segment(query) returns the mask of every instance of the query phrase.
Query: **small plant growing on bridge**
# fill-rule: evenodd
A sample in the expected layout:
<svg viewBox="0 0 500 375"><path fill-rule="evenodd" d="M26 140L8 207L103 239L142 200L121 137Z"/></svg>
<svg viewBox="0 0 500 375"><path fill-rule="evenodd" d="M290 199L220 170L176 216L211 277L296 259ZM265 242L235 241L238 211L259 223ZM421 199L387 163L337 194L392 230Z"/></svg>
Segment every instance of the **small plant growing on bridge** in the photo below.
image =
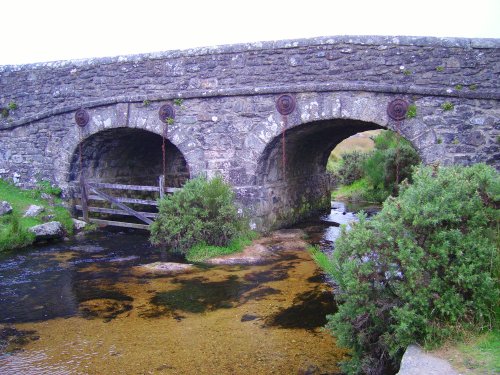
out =
<svg viewBox="0 0 500 375"><path fill-rule="evenodd" d="M443 111L449 111L454 109L454 104L448 101L443 103L442 103L441 107Z"/></svg>
<svg viewBox="0 0 500 375"><path fill-rule="evenodd" d="M369 221L362 217L349 232L344 228L337 242L330 263L321 254L319 261L338 284L340 290L336 295L339 305L338 312L328 317L328 325L340 344L351 349L352 360L344 365L344 371L349 374L367 373L372 374L384 374L396 372L402 353L410 343L432 346L451 336L456 336L465 329L481 330L490 327L495 320L495 311L500 293L498 283L500 255L498 248L498 197L500 189L500 176L494 169L483 164L477 164L471 167L458 166L446 168L420 167L413 175L414 184L402 186L399 197L388 199L379 214Z"/></svg>
<svg viewBox="0 0 500 375"><path fill-rule="evenodd" d="M183 104L184 100L181 98L177 98L173 100L174 105L181 107Z"/></svg>
<svg viewBox="0 0 500 375"><path fill-rule="evenodd" d="M149 100L144 100L143 102L143 106L145 107L149 107L151 103L151 101Z"/></svg>
<svg viewBox="0 0 500 375"><path fill-rule="evenodd" d="M18 105L13 101L10 101L8 105L8 109L10 110L14 110L18 109Z"/></svg>
<svg viewBox="0 0 500 375"><path fill-rule="evenodd" d="M455 90L459 91L463 89L463 85L459 84L458 84L454 86Z"/></svg>
<svg viewBox="0 0 500 375"><path fill-rule="evenodd" d="M477 90L478 85L476 84L472 84L470 85L469 86L469 90L473 91Z"/></svg>
<svg viewBox="0 0 500 375"><path fill-rule="evenodd" d="M437 66L436 69L437 72L443 72L444 70L444 66Z"/></svg>
<svg viewBox="0 0 500 375"><path fill-rule="evenodd" d="M199 252L204 247L221 247L234 245L233 241L238 241L249 232L247 220L240 216L234 202L234 194L230 186L219 177L209 180L204 177L198 177L187 182L181 190L160 200L158 218L151 226L151 242L156 245L164 246L172 251L184 253L189 257L190 250L194 248Z"/></svg>
<svg viewBox="0 0 500 375"><path fill-rule="evenodd" d="M409 105L407 110L406 117L408 119L415 118L417 114L417 108L416 104L413 103Z"/></svg>

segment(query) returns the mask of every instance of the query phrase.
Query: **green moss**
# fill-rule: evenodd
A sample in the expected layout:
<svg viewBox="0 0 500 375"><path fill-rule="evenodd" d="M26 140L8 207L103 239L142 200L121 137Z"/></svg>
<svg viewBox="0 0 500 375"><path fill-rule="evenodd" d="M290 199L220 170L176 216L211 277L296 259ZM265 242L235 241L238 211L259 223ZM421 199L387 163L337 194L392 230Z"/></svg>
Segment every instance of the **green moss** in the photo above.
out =
<svg viewBox="0 0 500 375"><path fill-rule="evenodd" d="M444 66L437 66L436 69L437 72L443 72L444 70Z"/></svg>
<svg viewBox="0 0 500 375"><path fill-rule="evenodd" d="M459 84L458 84L454 86L455 90L459 91L463 89L463 85Z"/></svg>
<svg viewBox="0 0 500 375"><path fill-rule="evenodd" d="M476 84L472 84L470 85L469 86L469 90L475 91L477 89L478 85Z"/></svg>

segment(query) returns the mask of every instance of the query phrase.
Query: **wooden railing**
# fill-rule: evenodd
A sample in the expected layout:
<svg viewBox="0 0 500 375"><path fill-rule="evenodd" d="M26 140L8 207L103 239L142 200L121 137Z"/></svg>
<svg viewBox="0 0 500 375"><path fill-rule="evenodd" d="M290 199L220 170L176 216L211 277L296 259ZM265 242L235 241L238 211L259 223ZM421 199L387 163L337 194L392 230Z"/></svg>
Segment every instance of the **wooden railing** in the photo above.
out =
<svg viewBox="0 0 500 375"><path fill-rule="evenodd" d="M180 190L180 188L164 187L164 177L160 175L158 186L153 186L131 185L86 181L83 177L80 180L80 198L81 204L74 207L82 212L82 219L87 222L92 222L101 225L107 225L149 230L149 226L157 216L157 213L140 211L132 208L125 204L126 203L137 205L158 206L157 200L141 199L126 197L113 196L103 191L103 189L150 192L157 192L161 199L166 194ZM145 224L127 222L114 220L107 220L89 217L89 213L107 214L134 217L143 222ZM104 201L109 203L114 208L91 206L89 201Z"/></svg>

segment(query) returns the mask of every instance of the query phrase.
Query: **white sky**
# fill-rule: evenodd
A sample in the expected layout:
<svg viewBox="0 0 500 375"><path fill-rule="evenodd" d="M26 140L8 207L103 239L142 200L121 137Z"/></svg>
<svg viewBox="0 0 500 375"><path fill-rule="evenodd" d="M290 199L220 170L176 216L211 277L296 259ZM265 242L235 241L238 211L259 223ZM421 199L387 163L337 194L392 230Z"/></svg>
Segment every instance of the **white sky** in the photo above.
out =
<svg viewBox="0 0 500 375"><path fill-rule="evenodd" d="M0 65L130 54L247 42L340 35L398 35L500 38L500 0L293 0L284 1L280 0L204 0L141 0L8 0L0 2Z"/></svg>

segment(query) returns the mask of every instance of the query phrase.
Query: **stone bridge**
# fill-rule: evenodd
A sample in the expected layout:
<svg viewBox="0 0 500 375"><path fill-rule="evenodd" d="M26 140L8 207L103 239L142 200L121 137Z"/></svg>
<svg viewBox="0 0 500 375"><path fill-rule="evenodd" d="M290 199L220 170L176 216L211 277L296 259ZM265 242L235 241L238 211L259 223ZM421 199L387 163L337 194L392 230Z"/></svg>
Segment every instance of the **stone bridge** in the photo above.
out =
<svg viewBox="0 0 500 375"><path fill-rule="evenodd" d="M448 39L409 37L344 37L339 37L246 44L120 57L0 67L0 105L2 112L0 123L0 178L12 179L22 186L34 185L38 180L49 180L67 190L78 177L81 165L86 176L106 182L152 184L162 172L162 135L166 130L167 184L179 186L188 178L202 173L210 176L221 174L235 189L239 202L248 211L256 228L267 228L289 224L311 211L327 205L330 183L325 167L329 153L342 140L360 131L382 128L398 131L415 146L425 163L454 164L485 162L499 168L500 90L500 39ZM388 113L389 103L409 104L416 108L416 117L397 119L402 112ZM168 103L175 111L174 121L167 125L159 119L159 108ZM75 112L83 108L89 116L89 123L82 128L75 124ZM285 93L287 100L280 114L276 104Z"/></svg>

